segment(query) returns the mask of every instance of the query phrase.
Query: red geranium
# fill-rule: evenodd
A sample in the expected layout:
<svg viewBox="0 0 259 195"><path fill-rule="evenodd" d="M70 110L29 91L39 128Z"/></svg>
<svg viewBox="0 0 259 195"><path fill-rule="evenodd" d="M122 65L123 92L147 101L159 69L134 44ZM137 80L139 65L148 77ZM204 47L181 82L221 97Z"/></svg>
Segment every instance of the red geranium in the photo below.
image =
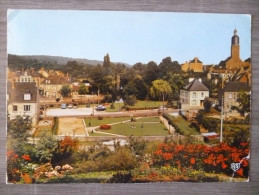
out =
<svg viewBox="0 0 259 195"><path fill-rule="evenodd" d="M196 160L195 162L195 158L191 158L190 161L191 164L195 164Z"/></svg>
<svg viewBox="0 0 259 195"><path fill-rule="evenodd" d="M23 155L22 158L27 161L30 161L31 160L29 155Z"/></svg>

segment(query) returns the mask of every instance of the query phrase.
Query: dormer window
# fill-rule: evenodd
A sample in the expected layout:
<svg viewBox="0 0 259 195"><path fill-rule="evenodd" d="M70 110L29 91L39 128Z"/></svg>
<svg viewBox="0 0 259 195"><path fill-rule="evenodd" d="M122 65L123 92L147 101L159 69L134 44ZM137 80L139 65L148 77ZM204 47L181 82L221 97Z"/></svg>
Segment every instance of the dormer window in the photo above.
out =
<svg viewBox="0 0 259 195"><path fill-rule="evenodd" d="M25 94L24 95L24 100L31 100L31 94L27 94L29 93Z"/></svg>

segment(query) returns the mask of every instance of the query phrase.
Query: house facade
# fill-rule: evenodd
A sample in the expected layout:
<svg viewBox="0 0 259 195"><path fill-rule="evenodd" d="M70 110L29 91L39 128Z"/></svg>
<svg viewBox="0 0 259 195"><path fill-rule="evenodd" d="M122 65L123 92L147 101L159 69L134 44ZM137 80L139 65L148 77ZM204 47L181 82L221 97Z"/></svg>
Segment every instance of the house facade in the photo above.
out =
<svg viewBox="0 0 259 195"><path fill-rule="evenodd" d="M194 109L203 107L203 104L206 97L209 97L209 89L198 79L191 79L189 83L181 90L180 91L180 95L181 109L183 110Z"/></svg>
<svg viewBox="0 0 259 195"><path fill-rule="evenodd" d="M194 59L189 62L188 61L181 65L181 66L182 71L186 71L185 72L192 70L195 72L203 72L203 64L196 56Z"/></svg>
<svg viewBox="0 0 259 195"><path fill-rule="evenodd" d="M53 74L43 80L40 85L41 95L45 97L60 98L61 98L61 94L58 92L61 90L62 86L67 85L71 86L70 78L66 76L62 75Z"/></svg>
<svg viewBox="0 0 259 195"><path fill-rule="evenodd" d="M31 117L32 121L32 125L36 125L38 121L39 115L39 91L37 87L35 82L16 82L13 80L12 82L8 82L7 99L7 105L8 117L9 119L13 119L17 116L27 116Z"/></svg>
<svg viewBox="0 0 259 195"><path fill-rule="evenodd" d="M223 90L224 95L223 96L224 114L228 116L237 116L240 114L235 110L231 110L232 106L239 106L239 104L237 100L238 96L238 94L242 91L243 91L247 94L250 95L251 89L249 85L247 83L238 81L231 81L227 83ZM219 100L220 106L222 103L222 91L219 96Z"/></svg>

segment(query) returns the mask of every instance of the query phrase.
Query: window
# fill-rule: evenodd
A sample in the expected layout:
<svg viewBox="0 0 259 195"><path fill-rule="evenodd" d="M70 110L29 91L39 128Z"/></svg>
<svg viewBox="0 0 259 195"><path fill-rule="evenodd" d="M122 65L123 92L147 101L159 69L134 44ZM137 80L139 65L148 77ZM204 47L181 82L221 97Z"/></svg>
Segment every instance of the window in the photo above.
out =
<svg viewBox="0 0 259 195"><path fill-rule="evenodd" d="M13 109L14 113L16 111L18 111L18 106L17 105L13 105Z"/></svg>
<svg viewBox="0 0 259 195"><path fill-rule="evenodd" d="M202 91L201 93L201 97L204 97L204 93Z"/></svg>
<svg viewBox="0 0 259 195"><path fill-rule="evenodd" d="M192 100L192 105L196 105L196 100Z"/></svg>
<svg viewBox="0 0 259 195"><path fill-rule="evenodd" d="M26 111L30 111L31 106L29 105L24 105L24 109L25 113Z"/></svg>
<svg viewBox="0 0 259 195"><path fill-rule="evenodd" d="M24 94L24 100L31 100L31 94Z"/></svg>
<svg viewBox="0 0 259 195"><path fill-rule="evenodd" d="M229 93L228 96L229 99L233 98L232 97L232 93Z"/></svg>
<svg viewBox="0 0 259 195"><path fill-rule="evenodd" d="M193 98L196 98L196 92L193 92Z"/></svg>

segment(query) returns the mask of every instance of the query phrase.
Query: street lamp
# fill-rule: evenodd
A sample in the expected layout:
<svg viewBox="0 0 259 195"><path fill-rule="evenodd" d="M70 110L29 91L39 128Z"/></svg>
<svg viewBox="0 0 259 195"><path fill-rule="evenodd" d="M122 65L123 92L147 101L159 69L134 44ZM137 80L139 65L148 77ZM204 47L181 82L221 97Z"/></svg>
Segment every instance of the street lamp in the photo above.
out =
<svg viewBox="0 0 259 195"><path fill-rule="evenodd" d="M92 93L92 97L93 101L92 102L93 110L92 114L94 117L94 102L93 91Z"/></svg>
<svg viewBox="0 0 259 195"><path fill-rule="evenodd" d="M222 94L221 99L222 97L221 104L221 115L220 119L221 121L220 125L221 123L220 128L220 142L224 141L223 140L223 122L224 108L224 93L223 89L224 81L224 74L221 74L222 80Z"/></svg>

